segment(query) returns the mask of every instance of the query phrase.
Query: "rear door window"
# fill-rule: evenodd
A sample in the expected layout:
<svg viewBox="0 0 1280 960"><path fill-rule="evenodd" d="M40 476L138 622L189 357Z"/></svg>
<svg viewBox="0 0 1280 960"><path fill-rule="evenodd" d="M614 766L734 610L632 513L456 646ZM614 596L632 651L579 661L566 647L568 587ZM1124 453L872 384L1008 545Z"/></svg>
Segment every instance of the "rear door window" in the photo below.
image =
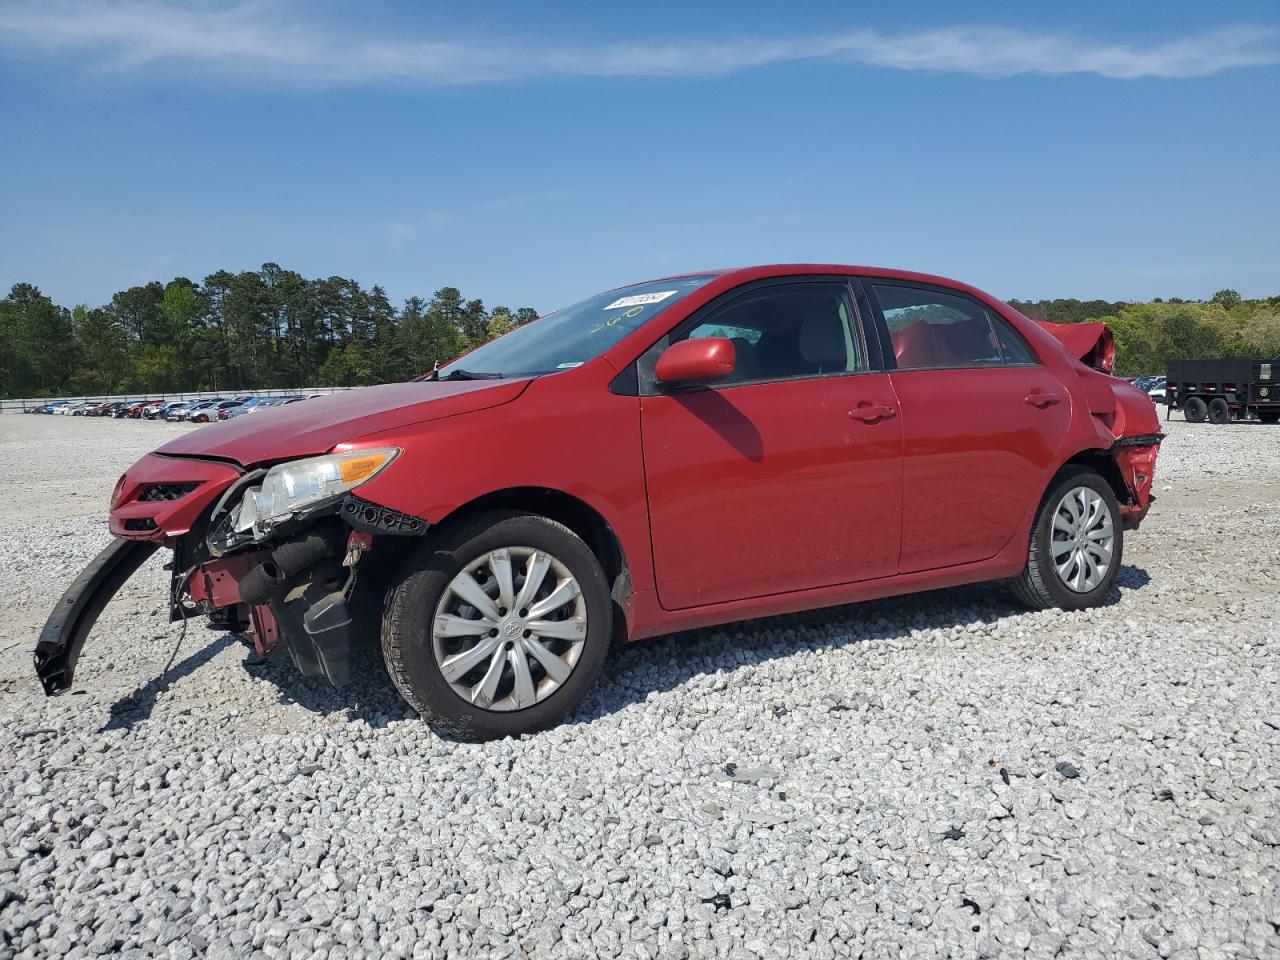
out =
<svg viewBox="0 0 1280 960"><path fill-rule="evenodd" d="M1015 330L977 301L964 295L948 293L934 288L892 283L870 282L870 286L879 305L890 335L898 369L952 368L1035 363L1034 355Z"/></svg>

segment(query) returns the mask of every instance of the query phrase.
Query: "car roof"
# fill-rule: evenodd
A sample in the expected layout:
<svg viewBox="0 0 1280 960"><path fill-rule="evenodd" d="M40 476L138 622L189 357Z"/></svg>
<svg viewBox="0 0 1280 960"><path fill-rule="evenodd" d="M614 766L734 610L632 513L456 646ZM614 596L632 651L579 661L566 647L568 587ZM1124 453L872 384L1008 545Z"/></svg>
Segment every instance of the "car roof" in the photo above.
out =
<svg viewBox="0 0 1280 960"><path fill-rule="evenodd" d="M983 293L967 283L944 276L897 268L850 264L799 262L795 263L778 263L703 270L658 277L626 284L627 287L643 284L697 277L712 277L739 282L783 276L814 274L818 275L827 274L870 277L945 286L972 292Z"/></svg>

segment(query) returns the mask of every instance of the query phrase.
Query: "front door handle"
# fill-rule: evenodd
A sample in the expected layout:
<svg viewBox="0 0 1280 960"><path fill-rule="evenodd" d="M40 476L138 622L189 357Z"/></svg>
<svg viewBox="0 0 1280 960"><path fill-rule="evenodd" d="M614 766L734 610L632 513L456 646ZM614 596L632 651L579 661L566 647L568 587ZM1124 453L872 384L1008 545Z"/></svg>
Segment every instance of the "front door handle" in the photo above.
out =
<svg viewBox="0 0 1280 960"><path fill-rule="evenodd" d="M1037 390L1030 393L1025 397L1025 402L1038 408L1044 408L1059 402L1061 398L1057 395L1052 393L1045 393Z"/></svg>
<svg viewBox="0 0 1280 960"><path fill-rule="evenodd" d="M894 407L882 404L868 404L859 405L847 411L851 418L869 422L892 417L897 413Z"/></svg>

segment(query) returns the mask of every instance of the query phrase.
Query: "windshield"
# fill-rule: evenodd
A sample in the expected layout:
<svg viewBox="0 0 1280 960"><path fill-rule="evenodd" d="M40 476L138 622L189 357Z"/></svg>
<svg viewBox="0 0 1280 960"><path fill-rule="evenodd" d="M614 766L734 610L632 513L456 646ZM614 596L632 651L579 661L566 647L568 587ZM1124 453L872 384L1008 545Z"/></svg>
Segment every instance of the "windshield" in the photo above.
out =
<svg viewBox="0 0 1280 960"><path fill-rule="evenodd" d="M699 275L633 285L606 292L528 323L440 368L439 375L443 379L451 374L486 374L510 377L545 374L573 368L597 357L686 295L714 279L716 275Z"/></svg>

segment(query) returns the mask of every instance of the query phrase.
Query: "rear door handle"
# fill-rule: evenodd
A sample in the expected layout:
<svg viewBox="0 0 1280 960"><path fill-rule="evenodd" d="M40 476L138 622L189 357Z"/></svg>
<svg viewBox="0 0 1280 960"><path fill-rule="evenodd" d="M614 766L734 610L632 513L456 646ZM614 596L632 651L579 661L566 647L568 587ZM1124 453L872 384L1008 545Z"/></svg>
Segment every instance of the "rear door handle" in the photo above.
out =
<svg viewBox="0 0 1280 960"><path fill-rule="evenodd" d="M1025 396L1025 402L1039 408L1044 408L1059 402L1061 398L1056 394L1034 391Z"/></svg>
<svg viewBox="0 0 1280 960"><path fill-rule="evenodd" d="M892 417L896 414L896 409L890 406L881 404L861 404L847 412L851 418L869 422Z"/></svg>

